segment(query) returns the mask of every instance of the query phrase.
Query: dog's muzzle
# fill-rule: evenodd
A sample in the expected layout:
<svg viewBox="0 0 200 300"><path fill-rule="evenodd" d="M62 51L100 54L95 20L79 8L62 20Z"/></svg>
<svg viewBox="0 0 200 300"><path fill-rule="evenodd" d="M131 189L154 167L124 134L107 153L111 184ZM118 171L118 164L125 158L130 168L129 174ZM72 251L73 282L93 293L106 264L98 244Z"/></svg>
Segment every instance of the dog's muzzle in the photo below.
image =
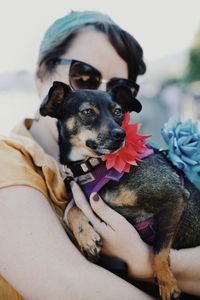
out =
<svg viewBox="0 0 200 300"><path fill-rule="evenodd" d="M111 132L109 137L107 138L101 139L100 141L96 141L91 139L88 139L86 142L86 146L88 147L98 154L102 155L110 153L113 153L120 149L120 148L124 146L124 142L125 140L126 134L124 130L120 128L114 128Z"/></svg>

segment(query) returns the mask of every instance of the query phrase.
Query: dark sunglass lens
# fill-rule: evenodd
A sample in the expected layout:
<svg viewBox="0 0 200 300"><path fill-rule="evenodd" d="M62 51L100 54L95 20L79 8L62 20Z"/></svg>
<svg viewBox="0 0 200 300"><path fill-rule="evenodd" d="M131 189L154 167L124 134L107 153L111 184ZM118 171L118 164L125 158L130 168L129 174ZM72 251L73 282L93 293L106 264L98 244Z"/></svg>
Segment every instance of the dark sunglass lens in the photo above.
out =
<svg viewBox="0 0 200 300"><path fill-rule="evenodd" d="M73 62L70 68L69 77L70 83L73 89L98 89L101 79L101 74L96 69L89 65L81 62Z"/></svg>

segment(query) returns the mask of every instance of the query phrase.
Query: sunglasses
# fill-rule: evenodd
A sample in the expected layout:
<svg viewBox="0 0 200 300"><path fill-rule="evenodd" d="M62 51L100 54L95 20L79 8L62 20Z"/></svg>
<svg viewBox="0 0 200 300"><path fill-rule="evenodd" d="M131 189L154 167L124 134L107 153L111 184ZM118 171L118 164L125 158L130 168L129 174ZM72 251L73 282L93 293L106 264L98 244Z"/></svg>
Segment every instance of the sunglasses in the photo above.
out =
<svg viewBox="0 0 200 300"><path fill-rule="evenodd" d="M139 90L139 85L135 82L129 79L119 78L112 78L108 80L102 78L102 74L97 69L90 65L86 63L72 59L68 59L60 58L56 60L56 63L62 65L70 65L69 74L69 82L72 89L98 89L101 84L102 83L106 83L106 90L109 91L113 88L118 85L123 85L128 86L131 90L134 97L136 96Z"/></svg>

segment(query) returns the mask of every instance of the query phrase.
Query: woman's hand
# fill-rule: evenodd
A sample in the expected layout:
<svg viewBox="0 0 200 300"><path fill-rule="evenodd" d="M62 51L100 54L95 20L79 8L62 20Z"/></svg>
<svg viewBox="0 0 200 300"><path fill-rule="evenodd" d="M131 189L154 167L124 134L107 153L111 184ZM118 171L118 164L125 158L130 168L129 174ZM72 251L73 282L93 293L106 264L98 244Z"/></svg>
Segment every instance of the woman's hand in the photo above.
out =
<svg viewBox="0 0 200 300"><path fill-rule="evenodd" d="M105 204L98 194L93 193L90 198L90 206L85 196L77 183L73 182L71 186L74 199L77 205L85 214L93 225L95 229L101 236L103 240L103 252L108 255L117 257L125 261L128 265L129 273L131 277L143 280L153 280L153 272L151 264L152 249L142 241L139 235L132 225L122 216ZM178 250L171 249L170 254L171 268L177 279L179 286L183 292L200 296L199 279L200 281L200 265L199 260L200 250L200 246L194 248Z"/></svg>
<svg viewBox="0 0 200 300"><path fill-rule="evenodd" d="M139 235L132 225L122 216L103 202L103 201L97 193L93 193L90 198L90 202L91 206L89 204L79 185L75 182L71 182L71 186L74 200L76 204L83 212L88 218L94 227L97 232L101 235L103 242L103 247L102 252L107 255L116 257L121 259L127 263L129 270L129 275L135 278L146 280L153 278L153 273L151 265L151 248L146 244L142 241Z"/></svg>

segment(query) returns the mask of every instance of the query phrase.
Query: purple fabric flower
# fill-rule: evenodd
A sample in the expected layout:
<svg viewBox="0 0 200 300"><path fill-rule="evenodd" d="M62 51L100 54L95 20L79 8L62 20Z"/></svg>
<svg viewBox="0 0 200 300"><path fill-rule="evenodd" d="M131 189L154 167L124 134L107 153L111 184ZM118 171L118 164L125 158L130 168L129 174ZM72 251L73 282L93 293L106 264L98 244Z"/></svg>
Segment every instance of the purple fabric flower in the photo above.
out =
<svg viewBox="0 0 200 300"><path fill-rule="evenodd" d="M191 120L183 121L185 122L178 121L174 119L170 119L168 123L166 123L161 131L163 137L165 141L169 148L168 157L171 161L177 168L181 169L190 181L200 190L200 134L197 123Z"/></svg>

